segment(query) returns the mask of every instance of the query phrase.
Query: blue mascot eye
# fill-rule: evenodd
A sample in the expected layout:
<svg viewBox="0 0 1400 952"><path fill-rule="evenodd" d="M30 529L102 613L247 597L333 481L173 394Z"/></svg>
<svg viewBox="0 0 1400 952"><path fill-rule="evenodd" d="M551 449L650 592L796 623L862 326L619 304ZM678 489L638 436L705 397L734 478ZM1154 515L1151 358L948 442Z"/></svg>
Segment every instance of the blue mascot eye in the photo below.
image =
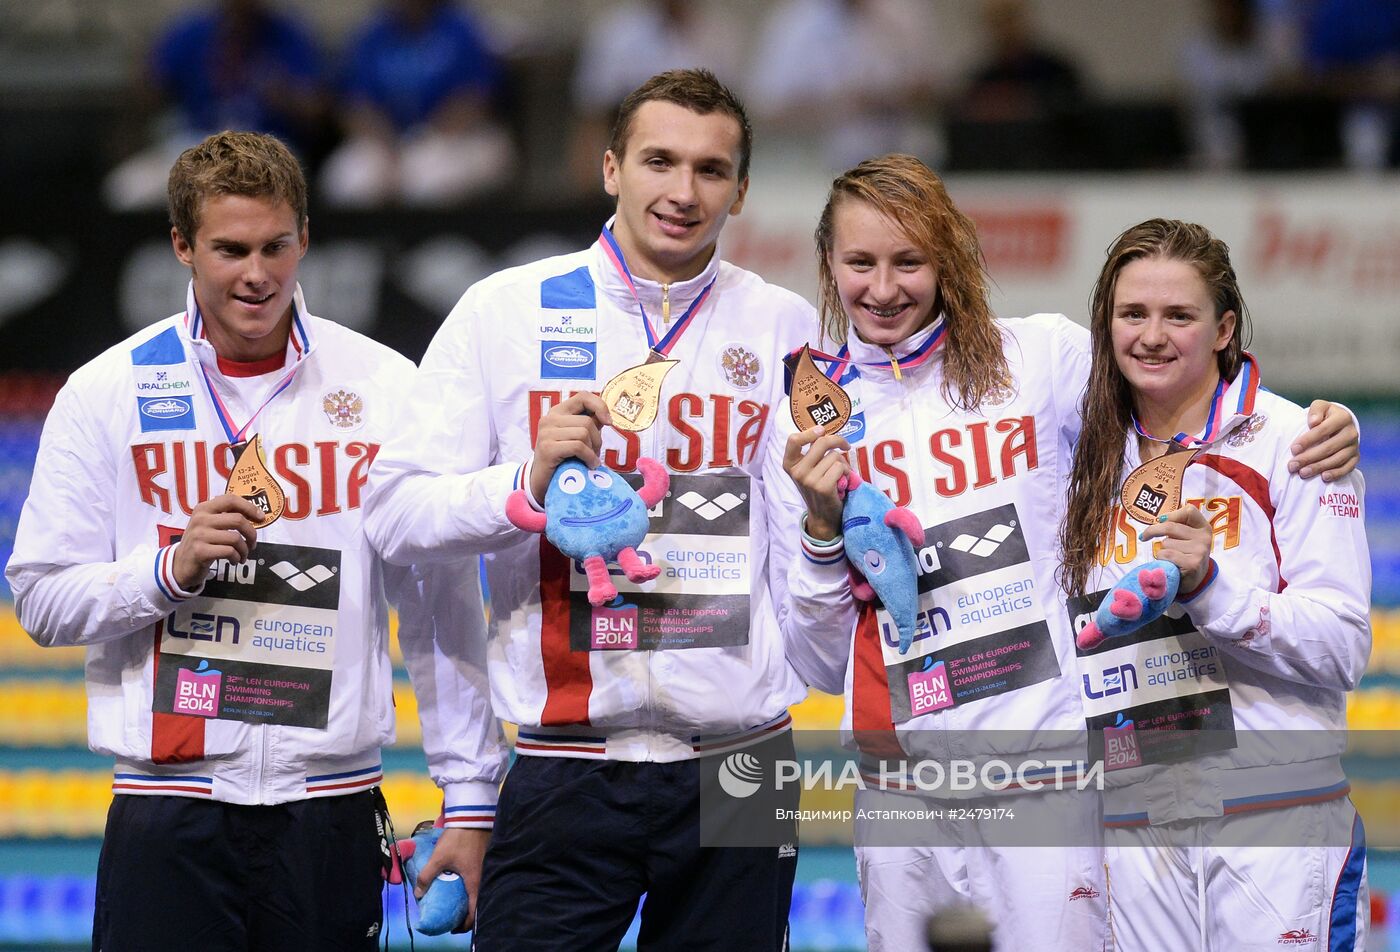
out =
<svg viewBox="0 0 1400 952"><path fill-rule="evenodd" d="M864 560L868 575L879 575L884 571L886 564L885 560L881 554L875 550L870 550L865 553Z"/></svg>
<svg viewBox="0 0 1400 952"><path fill-rule="evenodd" d="M602 489L607 489L612 485L613 481L612 476L607 472L600 470L596 470L589 473L589 477L596 486Z"/></svg>
<svg viewBox="0 0 1400 952"><path fill-rule="evenodd" d="M585 488L586 482L582 473L576 470L570 470L560 475L558 484L560 489L568 495L577 495Z"/></svg>

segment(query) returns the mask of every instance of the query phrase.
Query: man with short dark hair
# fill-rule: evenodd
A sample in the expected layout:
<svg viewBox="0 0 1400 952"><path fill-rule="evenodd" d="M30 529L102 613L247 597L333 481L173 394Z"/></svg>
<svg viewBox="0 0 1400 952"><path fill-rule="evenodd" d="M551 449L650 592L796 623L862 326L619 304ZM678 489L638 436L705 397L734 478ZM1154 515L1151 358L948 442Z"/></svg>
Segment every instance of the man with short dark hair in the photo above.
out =
<svg viewBox="0 0 1400 952"><path fill-rule="evenodd" d="M655 76L625 100L603 166L604 188L618 200L616 214L590 249L499 272L471 287L448 317L423 360L397 433L376 460L366 523L372 541L389 562L455 561L467 573L483 555L492 597L489 667L494 710L521 728L484 871L476 937L477 950L599 950L618 946L644 893L642 947L783 949L797 844L747 848L701 846L699 794L703 763L764 742L792 750L787 709L807 692L787 658L778 620L800 507L781 471L763 470L773 413L785 412L783 357L814 334L814 311L804 300L720 259L716 244L728 216L740 213L746 193L751 134L741 103L706 70L679 70ZM537 509L565 459L631 474L642 456L657 459L669 471L670 493L653 509L649 533L638 554L662 572L653 583L611 576L620 594L608 605L590 604L588 574L540 537L523 533L507 518L507 498L520 489ZM659 359L676 361L653 398L603 400L596 392L622 371ZM450 831L423 877L455 862ZM639 430L631 420L653 412L655 423Z"/></svg>
<svg viewBox="0 0 1400 952"><path fill-rule="evenodd" d="M379 344L307 312L296 277L308 244L305 179L294 157L271 136L226 131L182 153L168 179L173 249L192 275L184 312L154 323L72 373L48 416L7 574L20 623L40 645L85 645L90 747L118 760L98 875L93 947L105 951L191 948L237 952L374 949L382 929L381 876L389 851L380 748L394 739L387 591L400 607L400 640L414 681L454 698L449 721L422 715L431 773L452 797L493 799L505 759L481 686L484 649L475 580L384 565L364 537L361 505L369 465L388 430L395 390L413 365Z"/></svg>

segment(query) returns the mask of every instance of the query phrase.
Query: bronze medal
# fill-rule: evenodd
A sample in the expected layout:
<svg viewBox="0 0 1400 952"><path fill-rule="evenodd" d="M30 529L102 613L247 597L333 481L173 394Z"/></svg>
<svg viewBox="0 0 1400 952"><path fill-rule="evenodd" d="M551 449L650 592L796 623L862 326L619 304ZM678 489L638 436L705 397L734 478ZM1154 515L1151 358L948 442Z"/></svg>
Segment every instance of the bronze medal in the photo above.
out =
<svg viewBox="0 0 1400 952"><path fill-rule="evenodd" d="M1169 445L1166 453L1143 464L1130 473L1123 484L1120 498L1125 511L1136 521L1149 524L1156 522L1160 516L1180 508L1185 470L1200 451L1173 441Z"/></svg>
<svg viewBox="0 0 1400 952"><path fill-rule="evenodd" d="M680 361L662 358L653 351L647 362L624 370L612 377L602 390L602 398L609 410L613 426L617 429L638 432L647 429L655 420L659 409L661 385L665 377Z"/></svg>
<svg viewBox="0 0 1400 952"><path fill-rule="evenodd" d="M235 457L226 492L237 495L257 505L264 513L263 519L254 525L259 529L264 528L277 520L283 513L285 506L285 494L268 469L259 434L255 434L252 438L231 447Z"/></svg>
<svg viewBox="0 0 1400 952"><path fill-rule="evenodd" d="M805 431L821 425L828 434L839 433L850 419L852 408L850 397L841 386L833 382L815 366L808 347L804 344L791 369L791 384L789 396L789 406L792 419L799 430Z"/></svg>

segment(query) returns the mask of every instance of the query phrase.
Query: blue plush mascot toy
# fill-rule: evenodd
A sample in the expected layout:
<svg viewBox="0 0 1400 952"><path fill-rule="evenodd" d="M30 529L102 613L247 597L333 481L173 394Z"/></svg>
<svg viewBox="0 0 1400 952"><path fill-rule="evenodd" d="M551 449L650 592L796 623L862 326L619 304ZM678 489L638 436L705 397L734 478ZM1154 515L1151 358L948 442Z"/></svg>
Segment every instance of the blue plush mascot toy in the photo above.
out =
<svg viewBox="0 0 1400 952"><path fill-rule="evenodd" d="M455 873L445 870L435 878L418 902L419 918L417 931L424 935L435 936L450 932L464 921L469 911L469 897L463 880ZM397 859L401 859L403 874L410 886L416 883L420 872L429 861L443 831L438 825L427 826L425 821L424 827L415 832L411 839L401 840L396 843ZM394 884L400 881L394 874L388 880Z"/></svg>
<svg viewBox="0 0 1400 952"><path fill-rule="evenodd" d="M1081 650L1090 650L1108 638L1119 637L1132 633L1160 617L1175 600L1181 580L1180 570L1174 563L1158 559L1147 563L1122 578L1105 596L1088 625L1077 634L1076 643Z"/></svg>
<svg viewBox="0 0 1400 952"><path fill-rule="evenodd" d="M924 529L910 509L894 506L888 497L852 471L843 477L837 488L844 493L842 525L846 555L850 567L853 596L863 601L873 601L877 595L899 631L899 648L901 655L908 652L917 629L918 595L918 577L915 547L924 545Z"/></svg>
<svg viewBox="0 0 1400 952"><path fill-rule="evenodd" d="M567 459L556 468L547 490L542 513L532 508L523 489L514 491L507 499L506 516L513 525L528 532L542 532L559 551L582 564L589 580L588 601L595 606L605 605L618 595L610 579L606 563L616 561L630 581L641 582L657 578L661 568L641 560L635 549L645 538L649 525L648 509L664 498L669 486L669 475L657 461L643 457L636 463L645 483L637 492L618 474L604 465L590 470L578 459Z"/></svg>

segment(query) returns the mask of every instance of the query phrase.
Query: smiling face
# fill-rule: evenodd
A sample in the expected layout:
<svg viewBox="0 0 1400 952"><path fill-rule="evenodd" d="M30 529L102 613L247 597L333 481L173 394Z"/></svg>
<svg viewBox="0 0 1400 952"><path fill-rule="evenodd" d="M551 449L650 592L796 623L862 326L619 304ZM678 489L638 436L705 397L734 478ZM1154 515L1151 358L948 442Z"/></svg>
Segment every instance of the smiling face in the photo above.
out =
<svg viewBox="0 0 1400 952"><path fill-rule="evenodd" d="M575 458L560 464L553 475L544 500L547 523L546 534L553 545L569 557L580 560L596 555L612 561L622 548L640 545L648 530L649 518L646 504L622 476L605 467L590 470Z"/></svg>
<svg viewBox="0 0 1400 952"><path fill-rule="evenodd" d="M1176 258L1150 257L1132 260L1121 268L1115 285L1110 326L1114 360L1131 387L1140 416L1158 426L1194 432L1204 426L1207 407L1221 375L1216 355L1227 347L1235 330L1236 314L1230 310L1217 317L1210 291L1196 266Z"/></svg>
<svg viewBox="0 0 1400 952"><path fill-rule="evenodd" d="M172 242L177 258L192 270L195 296L211 343L220 356L234 361L254 361L274 356L285 348L291 323L293 298L299 263L307 248L308 234L305 228L299 230L297 217L286 201L224 193L204 200L193 245L186 241L177 228L172 228Z"/></svg>
<svg viewBox="0 0 1400 952"><path fill-rule="evenodd" d="M938 268L895 222L862 200L843 199L834 210L830 265L842 307L861 339L884 347L900 343L933 321L938 289Z"/></svg>
<svg viewBox="0 0 1400 952"><path fill-rule="evenodd" d="M727 217L740 212L749 181L738 177L741 129L737 120L724 112L701 114L674 103L659 100L644 102L633 116L622 155L609 150L604 157L605 191L617 198L617 215L613 230L631 271L639 277L667 283L692 278L706 267Z"/></svg>
<svg viewBox="0 0 1400 952"><path fill-rule="evenodd" d="M555 505L568 514L560 517L560 524L572 527L602 525L612 520L621 518L634 504L636 494L625 481L604 466L591 471L580 462L571 460L563 463L556 469L546 496L546 506Z"/></svg>

